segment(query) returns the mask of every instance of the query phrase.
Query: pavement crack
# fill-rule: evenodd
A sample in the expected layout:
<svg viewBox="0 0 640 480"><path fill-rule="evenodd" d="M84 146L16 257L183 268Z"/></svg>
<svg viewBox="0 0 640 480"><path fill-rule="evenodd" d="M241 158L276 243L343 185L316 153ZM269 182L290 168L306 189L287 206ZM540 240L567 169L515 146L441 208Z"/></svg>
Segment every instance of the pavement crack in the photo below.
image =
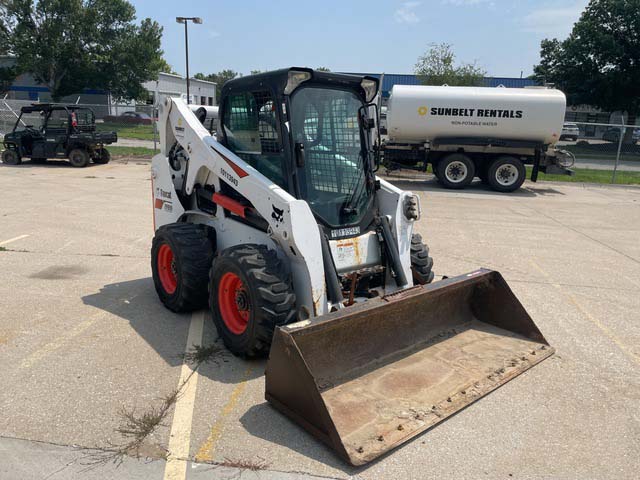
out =
<svg viewBox="0 0 640 480"><path fill-rule="evenodd" d="M107 253L64 253L63 251L62 255L65 256L95 257L108 257L123 258L142 259L146 259L148 256L136 255L127 255ZM40 251L21 249L15 249L0 247L0 251L6 252L17 253L42 254L46 255L49 254L55 254L58 252L48 251Z"/></svg>
<svg viewBox="0 0 640 480"><path fill-rule="evenodd" d="M46 480L51 478L71 466L77 463L77 459L72 461L71 461L66 464L60 468L51 473L44 477L43 478L42 480Z"/></svg>
<svg viewBox="0 0 640 480"><path fill-rule="evenodd" d="M577 229L569 225L562 222L540 210L534 210L539 214L555 222L563 227L587 238L596 243L621 255L635 263L640 265L640 261L634 257L629 255L614 247Z"/></svg>
<svg viewBox="0 0 640 480"><path fill-rule="evenodd" d="M636 288L631 288L609 287L598 285L577 284L540 281L519 279L514 279L510 278L508 282L519 283L531 284L546 285L551 286L558 285L563 287L584 288L588 288L600 290L607 290L617 292L626 292L635 293L640 292L640 289Z"/></svg>

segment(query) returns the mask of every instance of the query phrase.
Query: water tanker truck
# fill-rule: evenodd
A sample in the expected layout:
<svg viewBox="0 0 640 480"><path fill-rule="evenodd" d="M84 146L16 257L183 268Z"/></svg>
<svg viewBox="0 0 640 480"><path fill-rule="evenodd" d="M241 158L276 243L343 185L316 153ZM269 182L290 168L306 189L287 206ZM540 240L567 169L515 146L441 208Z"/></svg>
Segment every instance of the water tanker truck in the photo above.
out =
<svg viewBox="0 0 640 480"><path fill-rule="evenodd" d="M458 189L466 187L477 177L496 191L510 192L519 188L525 180L527 164L532 165L531 180L535 182L539 173L572 175L573 155L569 152L555 148L562 132L566 103L565 95L559 90L547 88L504 88L394 85L391 91L385 118L381 120L382 148L385 168L389 171L401 168L407 168L426 171L430 163L437 179L445 188Z"/></svg>

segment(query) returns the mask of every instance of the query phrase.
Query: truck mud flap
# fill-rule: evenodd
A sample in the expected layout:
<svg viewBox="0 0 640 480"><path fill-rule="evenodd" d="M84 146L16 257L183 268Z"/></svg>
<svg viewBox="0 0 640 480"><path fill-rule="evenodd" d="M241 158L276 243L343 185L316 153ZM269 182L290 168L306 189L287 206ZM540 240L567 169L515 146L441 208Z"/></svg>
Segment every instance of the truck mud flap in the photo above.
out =
<svg viewBox="0 0 640 480"><path fill-rule="evenodd" d="M340 456L353 465L365 464L430 428L547 358L554 352L499 273L488 269L474 272L428 285L415 287L381 298L376 298L324 316L278 328L275 333L266 372L266 399L276 408L336 451Z"/></svg>

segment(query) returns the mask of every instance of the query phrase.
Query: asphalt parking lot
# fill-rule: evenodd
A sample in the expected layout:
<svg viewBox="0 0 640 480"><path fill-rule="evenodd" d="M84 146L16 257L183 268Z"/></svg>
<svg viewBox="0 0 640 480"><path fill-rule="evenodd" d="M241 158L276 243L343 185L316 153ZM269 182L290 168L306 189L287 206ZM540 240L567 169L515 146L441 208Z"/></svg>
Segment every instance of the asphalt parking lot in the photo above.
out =
<svg viewBox="0 0 640 480"><path fill-rule="evenodd" d="M372 479L473 478L636 479L640 466L640 188L527 182L522 190L503 196L478 185L461 192L442 190L431 180L391 177L398 186L421 194L423 216L416 228L430 244L437 277L458 275L484 266L501 272L557 354L438 426L364 468L352 468L264 402L263 361L246 362L227 355L201 365L193 376L182 356L191 344L214 345L217 334L204 312L178 316L165 309L157 299L150 276L149 253L153 231L148 162L115 163L74 170L62 161L44 165L0 166L0 361L3 387L0 392L0 478L179 478L186 466L186 478L351 478ZM167 411L159 428L139 445L144 460L125 459L121 466L97 461L101 451L122 444L121 430L126 412L157 412L164 400L187 378L186 388ZM181 459L198 460L199 464L161 460L167 448Z"/></svg>

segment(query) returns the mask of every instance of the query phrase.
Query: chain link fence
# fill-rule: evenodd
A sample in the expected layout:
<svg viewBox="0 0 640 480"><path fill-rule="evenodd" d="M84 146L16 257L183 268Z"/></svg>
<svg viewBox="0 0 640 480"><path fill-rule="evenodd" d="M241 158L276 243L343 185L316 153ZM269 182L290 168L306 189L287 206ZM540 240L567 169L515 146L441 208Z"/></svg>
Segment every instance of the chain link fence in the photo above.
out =
<svg viewBox="0 0 640 480"><path fill-rule="evenodd" d="M589 176L598 176L600 182L607 171L610 183L627 183L628 178L637 177L632 183L640 183L640 125L628 125L609 123L579 122L566 122L558 146L573 153L576 159L574 167L579 174L576 178L588 180ZM115 131L118 135L118 142L111 146L115 155L138 155L150 157L159 151L159 138L157 128L157 109L152 105L118 104L78 104L92 110L96 118L96 130L101 131ZM0 100L0 138L6 133L12 131L20 114L21 107L31 105L31 100ZM38 113L24 114L21 120L22 126L29 125L36 127L42 124L42 119ZM545 176L539 178L544 181Z"/></svg>
<svg viewBox="0 0 640 480"><path fill-rule="evenodd" d="M607 171L611 176L610 183L618 183L627 172L631 176L640 176L640 125L630 125L606 123L566 122L561 137L558 147L573 153L576 159L574 168L580 170L587 170L600 172Z"/></svg>
<svg viewBox="0 0 640 480"><path fill-rule="evenodd" d="M157 130L157 109L152 105L118 104L74 104L74 106L86 107L94 111L97 131L115 131L118 136L118 142L112 145L124 154L146 154L150 156L159 151L159 138ZM20 115L21 107L34 104L27 100L6 100L0 100L0 138L13 130ZM38 112L23 115L18 126L23 127L28 125L38 128L42 125L43 119Z"/></svg>

